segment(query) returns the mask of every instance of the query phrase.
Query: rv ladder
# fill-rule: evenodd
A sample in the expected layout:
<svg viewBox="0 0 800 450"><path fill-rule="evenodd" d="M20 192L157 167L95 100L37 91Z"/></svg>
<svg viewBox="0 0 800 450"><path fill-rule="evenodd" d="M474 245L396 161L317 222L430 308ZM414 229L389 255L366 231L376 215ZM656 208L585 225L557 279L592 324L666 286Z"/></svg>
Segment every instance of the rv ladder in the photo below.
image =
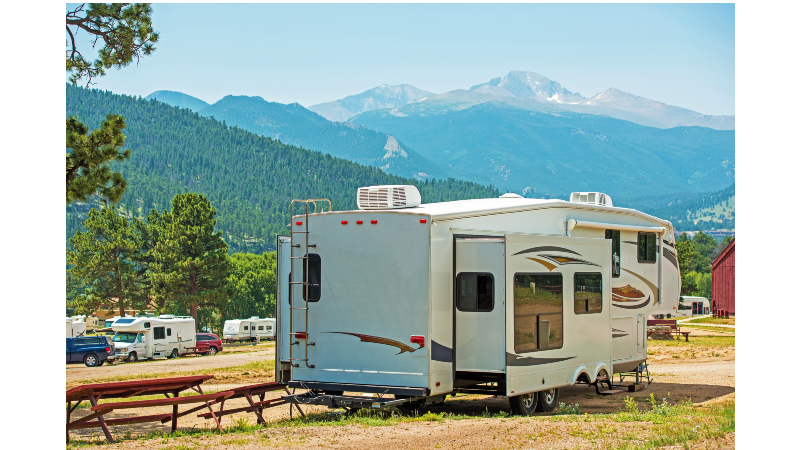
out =
<svg viewBox="0 0 800 450"><path fill-rule="evenodd" d="M294 208L294 203L301 203L305 204L304 220L296 222L296 226L305 225L305 230L296 230L290 222L290 265L289 294L290 312L289 335L293 337L299 335L305 335L304 358L295 358L293 348L295 343L299 345L299 339L289 346L289 356L290 364L294 367L300 366L293 361L304 362L307 368L314 368L314 365L309 364L308 346L315 344L309 341L310 337L308 333L308 318L309 304L307 300L305 307L294 307L294 285L303 285L304 293L303 299L309 299L309 288L311 284L307 279L296 283L293 278L296 274L293 265L294 260L303 260L304 268L303 272L308 279L309 272L309 262L308 249L317 245L309 245L309 227L308 223L309 209L309 203L314 205L314 215L317 211L317 202L327 202L329 207L328 211L333 210L329 199L309 199L307 200L292 200L290 207L290 220L295 221ZM294 310L304 310L304 331L296 331L294 321ZM305 256L295 256L295 249L302 249L301 244L295 242L296 235L304 235L305 247Z"/></svg>

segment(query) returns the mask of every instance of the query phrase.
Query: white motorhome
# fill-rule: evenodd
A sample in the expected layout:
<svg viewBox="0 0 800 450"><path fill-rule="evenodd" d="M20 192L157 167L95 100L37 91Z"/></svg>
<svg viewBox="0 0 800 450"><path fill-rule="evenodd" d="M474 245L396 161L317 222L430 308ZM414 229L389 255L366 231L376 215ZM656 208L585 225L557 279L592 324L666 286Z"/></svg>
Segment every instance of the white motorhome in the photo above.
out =
<svg viewBox="0 0 800 450"><path fill-rule="evenodd" d="M81 319L72 317L70 318L66 318L66 338L77 337L84 337L86 332L86 323Z"/></svg>
<svg viewBox="0 0 800 450"><path fill-rule="evenodd" d="M357 190L358 211L330 211L330 201L292 201L291 235L277 238L277 288L278 342L276 346L276 380L309 392L287 397L288 401L337 407L404 408L439 402L451 393L477 393L507 396L516 414L553 410L558 401L558 388L578 383L609 384L612 374L643 370L646 359L646 319L649 315L677 312L680 282L672 223L631 209L613 207L609 196L599 193L573 193L571 201L528 199L509 193L497 198L421 204L419 191L414 186L376 186ZM343 392L391 394L377 397L343 396Z"/></svg>
<svg viewBox="0 0 800 450"><path fill-rule="evenodd" d="M124 359L132 362L141 359L151 359L160 357L175 358L188 352L187 347L196 347L195 322L192 317L178 317L171 315L163 315L156 317L131 317L117 318L110 327L115 333L113 338L117 359Z"/></svg>
<svg viewBox="0 0 800 450"><path fill-rule="evenodd" d="M698 315L705 315L710 314L710 302L706 297L688 296L681 296L679 300L679 304L677 316L688 317Z"/></svg>
<svg viewBox="0 0 800 450"><path fill-rule="evenodd" d="M256 316L246 319L226 320L223 329L223 340L227 342L243 341L268 340L275 338L275 327L276 319L272 318L265 318L261 319Z"/></svg>

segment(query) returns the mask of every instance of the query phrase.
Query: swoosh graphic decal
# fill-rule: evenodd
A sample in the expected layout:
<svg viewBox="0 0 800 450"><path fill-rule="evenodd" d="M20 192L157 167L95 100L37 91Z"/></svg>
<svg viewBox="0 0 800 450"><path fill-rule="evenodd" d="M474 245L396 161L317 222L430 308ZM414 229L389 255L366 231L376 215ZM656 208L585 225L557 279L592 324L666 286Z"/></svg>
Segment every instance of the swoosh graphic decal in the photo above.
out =
<svg viewBox="0 0 800 450"><path fill-rule="evenodd" d="M654 295L653 302L654 306L656 301L656 300L659 296L658 293L659 291L657 286L656 286L648 280L640 275L627 269L623 268L621 269L633 275L637 278L644 282L651 290Z"/></svg>
<svg viewBox="0 0 800 450"><path fill-rule="evenodd" d="M515 256L521 254L534 252L545 251L558 251L575 254L575 255L582 256L582 255L572 250L560 247L552 246L541 246L543 247L528 248L530 249L523 250L512 255Z"/></svg>
<svg viewBox="0 0 800 450"><path fill-rule="evenodd" d="M629 334L612 334L612 338L615 338L627 336Z"/></svg>
<svg viewBox="0 0 800 450"><path fill-rule="evenodd" d="M678 263L676 258L674 254L666 248L663 248L663 254L664 258L670 262L677 270L678 266Z"/></svg>
<svg viewBox="0 0 800 450"><path fill-rule="evenodd" d="M532 260L541 264L547 268L551 273L556 267L556 265L546 261L537 258L525 257L527 259Z"/></svg>
<svg viewBox="0 0 800 450"><path fill-rule="evenodd" d="M559 265L570 264L583 264L597 266L599 265L583 260L574 258L555 255L540 255L541 257L546 258L559 264Z"/></svg>
<svg viewBox="0 0 800 450"><path fill-rule="evenodd" d="M626 309L638 309L647 306L651 297L648 296L647 300L640 304L632 305L623 305L616 303L612 303L613 305L614 306Z"/></svg>
<svg viewBox="0 0 800 450"><path fill-rule="evenodd" d="M359 337L361 342L368 342L375 343L392 346L396 347L401 350L398 354L406 352L413 352L422 347L414 348L402 342L386 338L362 334L353 333L345 332L323 332L325 333L329 333L351 335L357 337Z"/></svg>
<svg viewBox="0 0 800 450"><path fill-rule="evenodd" d="M521 357L517 355L506 352L506 366L527 366L547 364L568 360L576 358L575 356L571 357L561 358L545 358L525 357Z"/></svg>

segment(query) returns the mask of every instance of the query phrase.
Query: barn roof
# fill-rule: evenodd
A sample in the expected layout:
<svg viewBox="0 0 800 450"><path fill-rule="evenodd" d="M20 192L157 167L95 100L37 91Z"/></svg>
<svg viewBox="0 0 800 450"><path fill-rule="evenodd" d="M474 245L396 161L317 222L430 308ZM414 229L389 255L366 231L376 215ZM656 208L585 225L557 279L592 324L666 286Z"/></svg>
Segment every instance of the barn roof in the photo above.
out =
<svg viewBox="0 0 800 450"><path fill-rule="evenodd" d="M732 251L733 251L735 244L735 237L722 252L717 257L713 262L712 260L712 270L720 263L725 259L726 255Z"/></svg>

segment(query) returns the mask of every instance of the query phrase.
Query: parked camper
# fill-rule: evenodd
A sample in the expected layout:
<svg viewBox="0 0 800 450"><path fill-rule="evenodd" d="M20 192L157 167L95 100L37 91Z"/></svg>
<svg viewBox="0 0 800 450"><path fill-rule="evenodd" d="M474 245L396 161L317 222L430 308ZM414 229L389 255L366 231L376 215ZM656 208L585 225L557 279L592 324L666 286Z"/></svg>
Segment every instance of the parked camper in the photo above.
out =
<svg viewBox="0 0 800 450"><path fill-rule="evenodd" d="M679 301L678 316L688 317L690 316L711 314L710 302L706 297L688 296L681 296Z"/></svg>
<svg viewBox="0 0 800 450"><path fill-rule="evenodd" d="M190 317L178 317L170 315L162 315L158 317L142 317L120 318L114 321L112 328L115 333L113 339L116 349L116 358L133 362L142 359L150 359L162 357L173 358L187 352L187 347L196 347L195 328L195 320Z"/></svg>
<svg viewBox="0 0 800 450"><path fill-rule="evenodd" d="M80 319L70 318L66 318L66 338L84 337L86 333L86 323Z"/></svg>
<svg viewBox="0 0 800 450"><path fill-rule="evenodd" d="M515 413L524 414L555 409L560 388L577 383L607 384L614 373L644 371L646 359L646 316L677 312L680 282L672 223L631 209L614 207L609 196L598 192L573 192L571 201L528 199L510 193L498 198L423 204L414 186L375 186L357 190L358 210L330 212L330 201L292 201L291 235L277 237L277 280L278 341L276 347L276 380L309 392L286 397L288 401L337 407L404 408L443 401L446 395L459 392L507 396ZM383 393L379 398L341 395L345 392Z"/></svg>
<svg viewBox="0 0 800 450"><path fill-rule="evenodd" d="M247 319L227 320L224 324L223 337L225 342L248 341L254 341L258 339L265 340L275 339L275 327L276 319L272 318L265 318L261 319L256 316Z"/></svg>

